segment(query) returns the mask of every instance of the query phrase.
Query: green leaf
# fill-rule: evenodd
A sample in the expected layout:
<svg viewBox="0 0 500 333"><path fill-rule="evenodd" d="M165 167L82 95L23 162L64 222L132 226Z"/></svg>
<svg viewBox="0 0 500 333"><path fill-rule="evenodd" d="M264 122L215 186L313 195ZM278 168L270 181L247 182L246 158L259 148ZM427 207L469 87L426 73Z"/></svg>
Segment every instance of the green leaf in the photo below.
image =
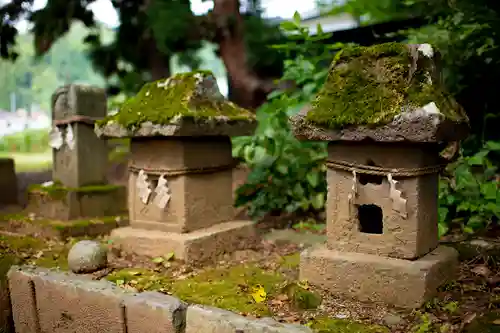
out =
<svg viewBox="0 0 500 333"><path fill-rule="evenodd" d="M480 185L481 192L486 200L496 200L496 197L499 190L498 185L494 182L490 182L488 183L484 183Z"/></svg>
<svg viewBox="0 0 500 333"><path fill-rule="evenodd" d="M447 224L443 223L438 223L438 232L439 238L443 237L449 230L449 228Z"/></svg>
<svg viewBox="0 0 500 333"><path fill-rule="evenodd" d="M316 209L318 210L324 207L325 202L325 198L324 193L316 193L318 194L314 195L311 201L312 206Z"/></svg>
<svg viewBox="0 0 500 333"><path fill-rule="evenodd" d="M175 255L175 253L173 252L168 253L165 257L165 260L170 261L172 261L174 259Z"/></svg>
<svg viewBox="0 0 500 333"><path fill-rule="evenodd" d="M298 28L296 23L291 21L285 21L280 23L280 28L286 31L294 31ZM300 24L300 21L299 22Z"/></svg>
<svg viewBox="0 0 500 333"><path fill-rule="evenodd" d="M293 21L294 21L296 25L300 25L301 21L301 17L298 11L295 11L294 15L293 16Z"/></svg>
<svg viewBox="0 0 500 333"><path fill-rule="evenodd" d="M320 176L318 172L309 172L308 174L307 172L306 178L309 184L314 188L318 186L320 180Z"/></svg>
<svg viewBox="0 0 500 333"><path fill-rule="evenodd" d="M477 153L471 157L467 160L468 165L473 166L479 166L483 165L484 159L487 156L488 152L489 151L484 150Z"/></svg>
<svg viewBox="0 0 500 333"><path fill-rule="evenodd" d="M153 258L152 261L152 262L156 264L160 264L164 262L165 260L165 258L161 257L155 257L157 258Z"/></svg>
<svg viewBox="0 0 500 333"><path fill-rule="evenodd" d="M500 141L487 141L485 144L486 149L493 151L500 151Z"/></svg>
<svg viewBox="0 0 500 333"><path fill-rule="evenodd" d="M288 173L289 169L287 165L283 164L278 164L277 166L276 164L276 169L280 174L285 175Z"/></svg>

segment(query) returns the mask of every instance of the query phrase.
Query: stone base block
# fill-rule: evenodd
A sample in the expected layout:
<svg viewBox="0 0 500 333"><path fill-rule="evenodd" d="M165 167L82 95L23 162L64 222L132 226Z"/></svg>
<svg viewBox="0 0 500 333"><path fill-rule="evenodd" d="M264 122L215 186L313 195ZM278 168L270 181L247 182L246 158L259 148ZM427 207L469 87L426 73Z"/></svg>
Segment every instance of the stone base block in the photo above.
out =
<svg viewBox="0 0 500 333"><path fill-rule="evenodd" d="M160 231L140 229L132 227L119 228L112 231L111 236L112 241L126 252L134 253L138 255L153 257L163 256L169 253L174 253L176 259L182 260L188 263L205 263L214 262L218 256L225 253L229 253L236 250L250 248L254 247L259 239L253 222L249 221L232 221L215 225L211 227L202 229L188 233L172 233Z"/></svg>
<svg viewBox="0 0 500 333"><path fill-rule="evenodd" d="M15 166L13 158L0 158L0 187L2 190L0 193L0 205L10 205L18 203L18 190L17 177L15 171Z"/></svg>
<svg viewBox="0 0 500 333"><path fill-rule="evenodd" d="M90 186L73 189L56 186L46 187L39 187L30 189L28 195L29 201L27 211L41 217L57 220L67 220L92 217L121 215L126 211L127 203L126 190L125 186L107 185L101 186Z"/></svg>
<svg viewBox="0 0 500 333"><path fill-rule="evenodd" d="M331 292L355 298L361 301L378 302L405 308L417 308L435 295L438 287L448 280L454 278L458 262L458 252L452 248L441 246L425 256L413 261L366 254L347 252L339 252L327 249L325 246L305 250L301 255L300 266L300 278Z"/></svg>

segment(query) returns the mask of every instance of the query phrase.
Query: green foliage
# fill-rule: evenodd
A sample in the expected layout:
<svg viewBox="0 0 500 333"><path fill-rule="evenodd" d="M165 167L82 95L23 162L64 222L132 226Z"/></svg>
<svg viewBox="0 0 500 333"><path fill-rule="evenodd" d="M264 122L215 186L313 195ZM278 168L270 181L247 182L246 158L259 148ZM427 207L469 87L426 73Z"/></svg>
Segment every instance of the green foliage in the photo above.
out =
<svg viewBox="0 0 500 333"><path fill-rule="evenodd" d="M460 226L465 233L471 233L484 230L493 223L497 223L500 218L500 181L497 165L492 162L492 158L500 153L500 141L488 141L480 151L471 156L463 156L456 162L449 166L450 177L443 177L440 182L439 201L439 230L441 235L447 232L450 228Z"/></svg>
<svg viewBox="0 0 500 333"><path fill-rule="evenodd" d="M282 22L281 27L293 42L272 46L276 49L283 50L288 58L295 52L295 58L284 61L285 72L282 80L294 82L301 89L276 91L269 96L270 101L257 111L258 127L254 136L233 138L233 155L243 160L252 171L245 184L237 189L236 206L249 205L249 215L259 218L270 212L305 212L324 209L326 197L326 182L324 161L327 155L325 143L307 142L298 141L292 133L288 120L289 116L295 113L316 94L324 81L328 70L320 64L329 58L331 49L338 49L339 45L333 45L326 48L317 41L330 37L330 34L324 34L319 26L320 34L313 37L309 35L308 29L300 26L300 17L296 14L293 22Z"/></svg>
<svg viewBox="0 0 500 333"><path fill-rule="evenodd" d="M0 139L0 152L14 152L27 153L46 152L49 148L49 135L48 130L44 129L40 130L29 130L14 134L5 136Z"/></svg>
<svg viewBox="0 0 500 333"><path fill-rule="evenodd" d="M93 70L92 65L86 54L87 50L82 40L88 30L82 25L78 23L74 23L68 33L55 43L49 52L42 57L36 59L33 44L35 39L31 33L19 35L17 39L17 49L20 54L15 63L0 58L0 109L10 110L10 94L16 92L17 107L25 108L32 103L40 105L43 110L50 110L50 104L51 96L55 89L69 82L75 82L94 85L103 86L104 82L103 78ZM103 28L103 34L111 33Z"/></svg>

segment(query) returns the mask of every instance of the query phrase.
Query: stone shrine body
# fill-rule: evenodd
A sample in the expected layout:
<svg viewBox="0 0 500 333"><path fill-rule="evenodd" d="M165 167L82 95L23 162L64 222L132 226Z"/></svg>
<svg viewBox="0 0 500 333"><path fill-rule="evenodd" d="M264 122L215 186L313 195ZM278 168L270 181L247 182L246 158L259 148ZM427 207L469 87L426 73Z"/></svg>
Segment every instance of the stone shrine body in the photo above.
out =
<svg viewBox="0 0 500 333"><path fill-rule="evenodd" d="M442 88L434 60L436 56L430 45L408 45L390 43L367 47L346 48L332 66L325 84L312 106L303 110L291 120L295 135L302 140L328 141L327 180L328 185L327 214L327 243L323 246L304 251L301 256L300 277L334 292L366 301L381 302L402 307L417 307L433 296L439 286L453 277L457 262L457 252L438 243L438 174L447 162L439 155L445 145L465 138L468 131L468 119L461 107Z"/></svg>
<svg viewBox="0 0 500 333"><path fill-rule="evenodd" d="M95 132L101 137L131 137L131 156L129 162L129 189L128 196L130 227L113 230L111 237L128 252L154 257L174 253L175 257L190 263L212 261L220 254L251 246L255 243L257 238L252 221L234 221L232 174L236 164L232 157L230 136L252 134L256 126L254 114L229 102L220 94L214 76L208 72L196 72L176 75L170 78L146 84L136 96L125 103L119 112L96 125Z"/></svg>

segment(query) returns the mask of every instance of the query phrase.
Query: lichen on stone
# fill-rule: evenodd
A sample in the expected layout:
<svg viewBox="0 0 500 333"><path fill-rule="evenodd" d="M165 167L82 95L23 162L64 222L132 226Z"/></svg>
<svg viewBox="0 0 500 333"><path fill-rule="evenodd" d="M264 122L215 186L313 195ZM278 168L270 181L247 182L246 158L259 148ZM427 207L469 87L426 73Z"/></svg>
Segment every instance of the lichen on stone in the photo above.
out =
<svg viewBox="0 0 500 333"><path fill-rule="evenodd" d="M434 51L429 44L415 45L407 45L399 43L387 43L369 47L349 46L338 53L330 68L329 76L306 116L305 120L315 125L331 129L339 129L358 126L377 127L388 124L402 116L412 117L413 113L439 112L444 118L459 122L468 122L465 112L449 93L445 91L440 80L434 59Z"/></svg>
<svg viewBox="0 0 500 333"><path fill-rule="evenodd" d="M214 75L208 71L197 71L193 72L177 74L169 78L145 84L137 95L126 101L121 107L118 113L109 116L97 123L98 128L116 123L129 130L139 129L143 123L150 123L154 125L163 125L176 124L180 121L187 119L199 121L255 121L254 114L225 99L219 90Z"/></svg>

